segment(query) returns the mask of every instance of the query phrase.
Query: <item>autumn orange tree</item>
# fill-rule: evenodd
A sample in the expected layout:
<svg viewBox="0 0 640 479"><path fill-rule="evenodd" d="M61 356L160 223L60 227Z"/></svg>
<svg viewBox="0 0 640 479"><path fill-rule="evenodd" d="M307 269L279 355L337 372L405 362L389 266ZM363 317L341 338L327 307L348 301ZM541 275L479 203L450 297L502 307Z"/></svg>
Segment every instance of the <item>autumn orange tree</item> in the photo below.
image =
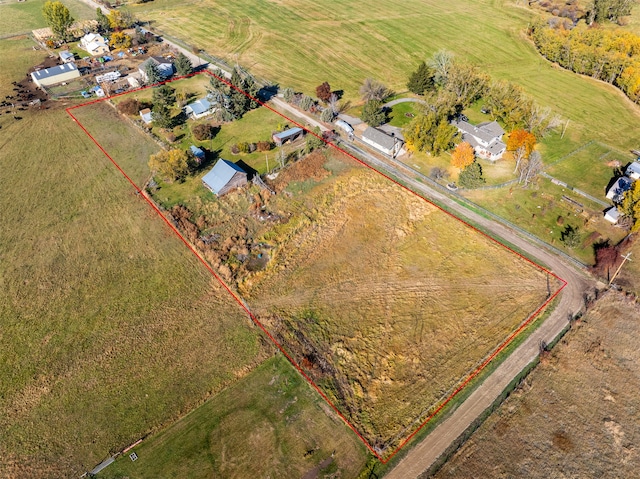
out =
<svg viewBox="0 0 640 479"><path fill-rule="evenodd" d="M536 137L532 133L522 129L516 129L511 132L507 141L507 150L513 152L514 159L516 160L516 165L514 170L514 174L519 168L522 160L528 158L534 150L536 142Z"/></svg>
<svg viewBox="0 0 640 479"><path fill-rule="evenodd" d="M148 164L152 171L162 176L163 178L171 181L185 177L189 172L190 167L189 158L184 150L177 149L173 149L168 151L164 150L150 157Z"/></svg>
<svg viewBox="0 0 640 479"><path fill-rule="evenodd" d="M462 170L473 163L475 158L474 150L472 146L467 142L460 142L456 147L452 153L452 158L451 165Z"/></svg>

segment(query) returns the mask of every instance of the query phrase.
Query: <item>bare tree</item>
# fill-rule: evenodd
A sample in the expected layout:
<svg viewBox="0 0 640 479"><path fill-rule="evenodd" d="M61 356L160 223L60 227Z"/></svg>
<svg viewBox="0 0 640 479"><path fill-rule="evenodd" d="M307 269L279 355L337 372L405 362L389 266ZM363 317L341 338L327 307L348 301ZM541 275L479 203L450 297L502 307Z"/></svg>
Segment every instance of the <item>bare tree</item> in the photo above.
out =
<svg viewBox="0 0 640 479"><path fill-rule="evenodd" d="M435 72L434 79L437 85L442 85L446 84L448 79L450 70L453 62L453 54L445 50L440 50L434 54L432 58L426 64Z"/></svg>
<svg viewBox="0 0 640 479"><path fill-rule="evenodd" d="M533 179L542 169L542 165L541 156L539 152L535 151L524 161L520 163L519 179L519 183L524 185L526 187Z"/></svg>
<svg viewBox="0 0 640 479"><path fill-rule="evenodd" d="M328 106L331 110L334 116L338 115L340 112L340 108L338 96L334 93L333 92L329 98L328 105Z"/></svg>
<svg viewBox="0 0 640 479"><path fill-rule="evenodd" d="M389 89L385 85L380 82L376 80L371 78L366 78L363 84L360 88L360 92L364 101L377 100L382 101L389 96Z"/></svg>

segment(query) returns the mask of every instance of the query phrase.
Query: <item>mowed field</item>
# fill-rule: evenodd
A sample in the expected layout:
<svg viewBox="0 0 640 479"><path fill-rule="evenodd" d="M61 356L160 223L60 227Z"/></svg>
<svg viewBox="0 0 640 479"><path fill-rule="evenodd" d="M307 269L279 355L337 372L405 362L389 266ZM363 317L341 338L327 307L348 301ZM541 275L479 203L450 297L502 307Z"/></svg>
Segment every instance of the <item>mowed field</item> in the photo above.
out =
<svg viewBox="0 0 640 479"><path fill-rule="evenodd" d="M47 102L48 110L21 113L23 120L14 120L12 115L0 115L0 183L3 193L0 197L0 387L0 477L77 477L114 452L161 426L170 423L250 371L271 353L243 312L180 241L160 220L58 104ZM26 71L34 59L21 53L26 46L22 40L1 40L0 49L6 62L0 75L2 94L13 79L6 72ZM142 136L129 134L118 138L121 151L152 151L157 147Z"/></svg>
<svg viewBox="0 0 640 479"><path fill-rule="evenodd" d="M326 404L323 400L290 365L282 354L266 361L253 372L170 427L131 450L139 457L134 463L127 455L121 456L117 462L99 474L99 478L118 479L126 477L141 479L172 478L206 479L214 477L229 478L295 478L340 477L345 479L356 478L367 460L366 449L360 440Z"/></svg>
<svg viewBox="0 0 640 479"><path fill-rule="evenodd" d="M31 30L48 27L42 15L42 9L47 0L30 0L26 2L20 2L17 0L2 0L0 3L0 36L5 35L28 32ZM95 18L95 10L78 0L64 0L63 2L67 7L75 20L83 20Z"/></svg>
<svg viewBox="0 0 640 479"><path fill-rule="evenodd" d="M560 344L530 375L516 392L484 423L435 477L439 479L451 479L475 477L517 477L538 478L561 477L582 478L607 477L637 477L640 458L636 444L640 429L640 417L637 399L640 392L640 356L637 346L637 338L640 333L640 307L619 293L609 292L567 335Z"/></svg>
<svg viewBox="0 0 640 479"><path fill-rule="evenodd" d="M191 45L228 60L231 65L237 61L258 75L279 83L283 87L290 86L312 94L321 82L328 81L335 90L344 90L346 99L358 98L358 87L366 77L378 78L397 91L405 91L408 73L439 49L448 49L461 60L471 62L495 78L511 80L524 87L541 105L549 107L572 123L566 136L579 144L595 138L623 149L637 146L635 131L638 119L638 110L614 88L554 67L539 56L522 32L534 17L532 10L505 1L486 0L441 2L437 0L407 0L400 2L373 0L355 3L344 0L320 0L309 3L302 0L242 0L231 2L219 2L212 0L158 0L131 8L141 19L152 20L152 26Z"/></svg>

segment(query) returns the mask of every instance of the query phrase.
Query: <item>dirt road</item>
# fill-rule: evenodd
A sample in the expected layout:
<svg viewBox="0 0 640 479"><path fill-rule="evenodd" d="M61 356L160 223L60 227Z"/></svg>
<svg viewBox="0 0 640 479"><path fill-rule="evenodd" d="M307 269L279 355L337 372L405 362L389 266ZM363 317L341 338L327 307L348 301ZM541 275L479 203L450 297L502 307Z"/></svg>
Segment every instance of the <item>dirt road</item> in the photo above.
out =
<svg viewBox="0 0 640 479"><path fill-rule="evenodd" d="M568 317L580 311L583 305L583 295L593 284L586 274L556 255L532 243L530 239L522 237L516 232L497 222L486 218L466 208L447 196L421 182L415 180L413 176L388 162L372 156L352 145L344 145L377 170L392 175L401 180L413 190L428 199L434 200L459 217L469 220L520 249L567 282L566 286L561 293L559 304L545 322L519 347L472 393L470 397L432 432L409 452L385 477L391 479L407 479L417 477L431 466L453 441L459 437L483 411L489 407L509 384L538 354L540 342L550 343L567 325Z"/></svg>

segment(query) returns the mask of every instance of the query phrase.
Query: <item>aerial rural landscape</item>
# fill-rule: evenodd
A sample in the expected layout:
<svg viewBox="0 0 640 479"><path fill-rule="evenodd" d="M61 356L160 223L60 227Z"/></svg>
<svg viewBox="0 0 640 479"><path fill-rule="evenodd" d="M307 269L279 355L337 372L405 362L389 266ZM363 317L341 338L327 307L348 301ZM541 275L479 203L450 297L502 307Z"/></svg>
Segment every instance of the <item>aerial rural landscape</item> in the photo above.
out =
<svg viewBox="0 0 640 479"><path fill-rule="evenodd" d="M180 1L0 0L0 160L3 166L0 253L0 477L71 478L304 478L633 477L640 461L633 440L639 421L636 413L640 275L640 106L640 10L633 0L399 2L323 0L310 4L299 0Z"/></svg>

